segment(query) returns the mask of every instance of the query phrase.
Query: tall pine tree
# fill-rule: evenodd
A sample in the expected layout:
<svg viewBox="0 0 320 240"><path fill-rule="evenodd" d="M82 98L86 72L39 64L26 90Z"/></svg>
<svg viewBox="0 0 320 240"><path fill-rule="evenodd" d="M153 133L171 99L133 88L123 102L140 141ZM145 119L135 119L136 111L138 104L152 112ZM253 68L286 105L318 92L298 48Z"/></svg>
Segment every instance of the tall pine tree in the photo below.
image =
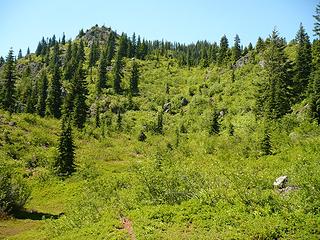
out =
<svg viewBox="0 0 320 240"><path fill-rule="evenodd" d="M75 170L75 146L73 140L71 122L70 124L70 119L67 115L62 118L61 132L59 142L58 151L58 155L55 161L54 166L57 175L62 176L68 176L72 174Z"/></svg>
<svg viewBox="0 0 320 240"><path fill-rule="evenodd" d="M82 62L80 62L77 70L75 75L73 79L72 88L72 94L74 98L73 109L73 118L74 124L77 128L81 129L83 128L86 121L88 107L86 103L87 96L88 92L86 83L85 78L85 74L83 69Z"/></svg>
<svg viewBox="0 0 320 240"><path fill-rule="evenodd" d="M16 78L15 73L15 62L14 58L13 51L14 50L10 49L8 54L4 68L4 82L1 94L1 101L3 108L11 113L13 113L15 108L15 82Z"/></svg>
<svg viewBox="0 0 320 240"><path fill-rule="evenodd" d="M304 96L305 96L311 72L312 61L311 44L309 38L309 37L305 31L305 30L301 23L298 31L296 37L297 47L295 67L295 75L293 79L293 86L294 100L297 101L301 100Z"/></svg>
<svg viewBox="0 0 320 240"><path fill-rule="evenodd" d="M138 64L134 60L132 67L130 81L130 89L131 95L135 95L138 94L139 90L138 85L139 77L139 73Z"/></svg>
<svg viewBox="0 0 320 240"><path fill-rule="evenodd" d="M107 49L104 49L100 57L100 60L98 72L98 79L96 85L96 91L98 97L101 93L103 88L106 88L107 82Z"/></svg>
<svg viewBox="0 0 320 240"><path fill-rule="evenodd" d="M60 70L58 66L55 66L51 82L49 86L47 99L46 100L46 114L52 116L58 119L61 115L62 94L61 86L61 77Z"/></svg>
<svg viewBox="0 0 320 240"><path fill-rule="evenodd" d="M270 41L264 53L265 66L264 71L264 80L260 83L257 98L257 104L258 114L264 116L268 119L277 119L281 117L285 114L290 111L290 97L291 73L291 65L284 53L284 41L279 37L278 33L275 29L270 36Z"/></svg>
<svg viewBox="0 0 320 240"><path fill-rule="evenodd" d="M46 71L44 68L41 73L40 82L37 106L37 113L42 117L46 116L45 115L46 105L47 94L48 88L48 80Z"/></svg>
<svg viewBox="0 0 320 240"><path fill-rule="evenodd" d="M241 57L240 39L238 35L238 33L235 37L234 41L234 45L232 49L232 59L234 63Z"/></svg>
<svg viewBox="0 0 320 240"><path fill-rule="evenodd" d="M224 63L227 57L228 53L228 49L229 45L228 44L228 40L226 36L225 35L221 38L220 43L220 45L218 57L218 63L220 64Z"/></svg>

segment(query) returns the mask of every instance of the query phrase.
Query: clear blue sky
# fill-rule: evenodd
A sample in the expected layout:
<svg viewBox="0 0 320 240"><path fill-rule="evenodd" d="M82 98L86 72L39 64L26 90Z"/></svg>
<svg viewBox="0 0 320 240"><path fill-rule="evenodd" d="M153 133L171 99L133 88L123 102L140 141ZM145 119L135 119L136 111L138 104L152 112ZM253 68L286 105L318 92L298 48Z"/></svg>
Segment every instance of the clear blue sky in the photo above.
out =
<svg viewBox="0 0 320 240"><path fill-rule="evenodd" d="M313 20L312 16L315 12L315 8L319 0L156 0L75 0L0 0L0 14L1 18L0 33L0 55L5 56L11 46L16 54L20 47L25 55L28 45L33 53L41 37L50 37L55 33L58 39L65 32L67 38L74 38L81 28L86 29L95 24L110 26L118 32L125 32L130 35L134 32L150 40L163 39L188 43L200 40L219 41L223 34L227 35L229 42L233 42L235 34L239 34L242 44L255 43L258 37L267 37L275 25L282 36L289 40L293 39L298 29L299 23L302 22L310 36L312 36Z"/></svg>

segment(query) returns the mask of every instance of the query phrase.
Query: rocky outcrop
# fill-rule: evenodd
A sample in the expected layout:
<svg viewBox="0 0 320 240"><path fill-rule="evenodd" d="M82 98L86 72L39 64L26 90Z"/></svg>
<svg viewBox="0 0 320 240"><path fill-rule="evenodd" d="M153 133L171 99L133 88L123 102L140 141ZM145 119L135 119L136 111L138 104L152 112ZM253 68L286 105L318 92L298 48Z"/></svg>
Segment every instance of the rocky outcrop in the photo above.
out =
<svg viewBox="0 0 320 240"><path fill-rule="evenodd" d="M107 43L110 34L112 30L111 29L104 26L98 27L100 26L96 25L86 31L83 36L80 37L79 34L76 39L81 39L85 40L88 44L90 47L93 42L93 41L103 44Z"/></svg>

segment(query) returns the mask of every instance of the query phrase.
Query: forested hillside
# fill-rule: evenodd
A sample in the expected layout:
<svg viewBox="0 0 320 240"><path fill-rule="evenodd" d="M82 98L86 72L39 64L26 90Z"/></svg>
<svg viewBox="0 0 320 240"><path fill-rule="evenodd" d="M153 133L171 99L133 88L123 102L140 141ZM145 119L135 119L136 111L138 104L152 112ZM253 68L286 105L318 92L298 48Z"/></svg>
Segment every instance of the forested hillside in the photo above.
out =
<svg viewBox="0 0 320 240"><path fill-rule="evenodd" d="M289 41L281 37L281 30L274 29L266 39L258 38L256 43L243 46L238 35L232 40L223 35L219 42L199 41L193 44L174 43L166 41L150 41L138 35L127 36L107 27L96 25L86 31L81 30L75 39L67 40L66 36L43 38L33 53L28 47L25 56L21 50L16 55L11 49L5 58L0 58L1 93L0 100L0 238L11 239L320 239L320 4L315 11L315 40L311 41L303 25L297 26L296 38Z"/></svg>

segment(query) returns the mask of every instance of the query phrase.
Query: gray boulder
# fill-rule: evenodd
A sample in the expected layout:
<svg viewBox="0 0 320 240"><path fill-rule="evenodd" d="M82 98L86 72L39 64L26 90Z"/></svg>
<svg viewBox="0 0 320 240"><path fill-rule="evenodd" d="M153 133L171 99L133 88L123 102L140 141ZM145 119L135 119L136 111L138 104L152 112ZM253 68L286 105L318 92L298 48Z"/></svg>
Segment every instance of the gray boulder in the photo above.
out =
<svg viewBox="0 0 320 240"><path fill-rule="evenodd" d="M278 189L281 189L285 188L288 182L288 177L286 176L281 176L279 177L274 181L273 186Z"/></svg>

